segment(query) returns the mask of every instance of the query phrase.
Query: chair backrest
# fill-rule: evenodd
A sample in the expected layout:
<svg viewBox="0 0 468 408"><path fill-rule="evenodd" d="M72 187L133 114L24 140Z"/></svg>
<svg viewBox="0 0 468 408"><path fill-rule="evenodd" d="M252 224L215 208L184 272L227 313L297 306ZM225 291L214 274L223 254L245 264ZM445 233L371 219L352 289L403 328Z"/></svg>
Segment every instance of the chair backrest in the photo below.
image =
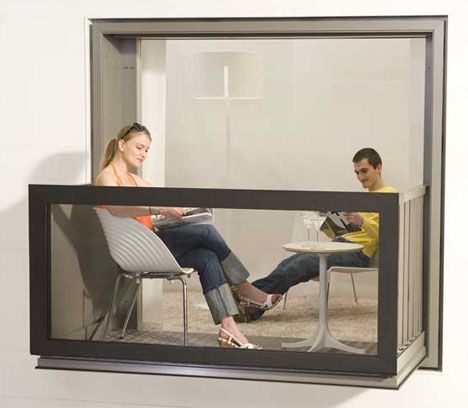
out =
<svg viewBox="0 0 468 408"><path fill-rule="evenodd" d="M379 250L377 249L370 259L369 266L371 268L379 268Z"/></svg>
<svg viewBox="0 0 468 408"><path fill-rule="evenodd" d="M149 272L183 272L172 254L159 237L145 226L139 222L132 218L120 217L110 214L108 210L99 208L94 208L100 220L111 256L118 265L125 271L138 273Z"/></svg>

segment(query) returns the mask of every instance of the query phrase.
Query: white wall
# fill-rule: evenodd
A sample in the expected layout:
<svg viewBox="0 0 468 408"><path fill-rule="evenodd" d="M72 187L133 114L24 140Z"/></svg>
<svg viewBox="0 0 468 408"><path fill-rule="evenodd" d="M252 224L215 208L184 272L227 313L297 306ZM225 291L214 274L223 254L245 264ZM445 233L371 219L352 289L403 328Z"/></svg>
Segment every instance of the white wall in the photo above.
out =
<svg viewBox="0 0 468 408"><path fill-rule="evenodd" d="M336 407L407 407L467 406L468 350L464 345L468 336L466 321L468 279L464 265L468 264L465 231L460 231L457 220L467 209L467 185L462 179L468 146L466 135L466 121L468 86L468 61L466 21L468 6L464 1L445 2L424 0L381 2L370 0L342 1L315 2L310 0L270 1L253 0L243 1L116 1L1 1L0 6L0 90L0 176L2 191L0 198L0 281L2 292L0 303L0 320L2 327L0 338L0 405L18 407L119 407L142 404L164 407ZM399 392L336 387L118 374L40 371L34 370L35 358L28 355L28 298L27 183L72 183L88 182L86 170L89 157L86 94L87 75L85 69L86 54L84 18L89 17L321 16L344 15L402 15L407 14L449 14L449 51L447 93L447 127L446 238L444 292L444 372L416 372Z"/></svg>

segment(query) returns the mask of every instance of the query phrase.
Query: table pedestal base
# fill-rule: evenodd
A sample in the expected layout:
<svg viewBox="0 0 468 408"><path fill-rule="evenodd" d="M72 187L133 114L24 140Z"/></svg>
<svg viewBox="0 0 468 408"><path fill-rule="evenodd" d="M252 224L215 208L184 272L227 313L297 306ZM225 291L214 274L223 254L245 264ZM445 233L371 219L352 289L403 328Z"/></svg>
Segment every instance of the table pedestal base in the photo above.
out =
<svg viewBox="0 0 468 408"><path fill-rule="evenodd" d="M295 349L299 349L308 348L306 352L312 352L327 348L341 350L351 353L360 354L365 354L365 350L354 347L348 345L343 343L335 338L330 332L328 327L319 327L316 334L310 338L300 341L292 343L282 343L282 348L294 350Z"/></svg>
<svg viewBox="0 0 468 408"><path fill-rule="evenodd" d="M317 351L326 348L331 348L345 351L351 353L364 354L365 350L353 347L345 344L336 339L331 333L328 326L328 318L327 314L328 300L328 293L327 254L321 254L318 254L320 262L320 290L319 294L320 300L320 310L318 327L315 334L311 338L297 342L291 343L282 343L282 347L286 349L291 349L308 348L308 352Z"/></svg>

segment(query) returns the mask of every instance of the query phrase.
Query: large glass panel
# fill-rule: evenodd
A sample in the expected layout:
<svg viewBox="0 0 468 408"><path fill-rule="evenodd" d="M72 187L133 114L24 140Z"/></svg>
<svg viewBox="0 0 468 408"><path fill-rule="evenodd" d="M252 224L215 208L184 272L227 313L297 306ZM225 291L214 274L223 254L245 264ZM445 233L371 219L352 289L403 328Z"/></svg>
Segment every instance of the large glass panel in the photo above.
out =
<svg viewBox="0 0 468 408"><path fill-rule="evenodd" d="M379 150L384 162L384 178L399 191L404 192L422 184L425 62L425 38L363 39L335 38L277 39L232 39L160 40L146 39L141 41L141 120L152 130L154 137L153 150L143 168L144 176L160 186L292 190L355 191L360 189L351 170L351 158L358 149L369 146Z"/></svg>
<svg viewBox="0 0 468 408"><path fill-rule="evenodd" d="M53 204L51 208L51 339L62 339L174 345L184 346L184 319L181 281L162 279L141 279L141 285L137 287L138 273L153 272L148 265L159 267L163 259L175 260L183 267L193 267L198 271L184 277L188 287L188 346L217 348L220 335L220 319L232 316L238 321L236 329L230 329L228 321L221 322L223 327L235 334L237 329L251 342L267 350L327 352L337 353L356 352L372 355L377 354L377 269L355 270L353 282L349 270L327 270L330 265L343 266L342 262L360 262L362 257L360 245L329 242L337 235L346 234L346 217L341 213L308 210L298 211L232 209L206 209L185 219L181 224L152 216L152 223L161 229L156 234L135 219L112 216L107 209L84 205L67 205ZM262 312L255 303L264 303L264 293L284 294L273 309ZM123 338L122 331L128 311L133 303L134 293L136 300ZM120 274L120 287L116 293L114 310L110 313L114 287ZM321 336L323 341L310 350L316 338ZM320 270L320 256L328 268ZM356 284L358 299L352 292ZM334 344L331 336L342 342Z"/></svg>

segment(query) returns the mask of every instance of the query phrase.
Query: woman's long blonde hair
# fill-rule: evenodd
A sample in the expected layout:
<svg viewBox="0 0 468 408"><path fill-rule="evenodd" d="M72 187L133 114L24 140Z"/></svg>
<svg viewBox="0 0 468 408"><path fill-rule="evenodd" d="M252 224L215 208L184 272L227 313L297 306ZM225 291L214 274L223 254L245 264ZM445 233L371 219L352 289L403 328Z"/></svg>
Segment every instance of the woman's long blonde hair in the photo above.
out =
<svg viewBox="0 0 468 408"><path fill-rule="evenodd" d="M118 149L118 142L121 140L127 141L131 139L135 133L139 133L143 132L152 140L149 130L144 126L136 122L126 125L120 129L116 137L109 140L106 145L104 152L101 158L101 170L108 166L114 158L117 153Z"/></svg>

